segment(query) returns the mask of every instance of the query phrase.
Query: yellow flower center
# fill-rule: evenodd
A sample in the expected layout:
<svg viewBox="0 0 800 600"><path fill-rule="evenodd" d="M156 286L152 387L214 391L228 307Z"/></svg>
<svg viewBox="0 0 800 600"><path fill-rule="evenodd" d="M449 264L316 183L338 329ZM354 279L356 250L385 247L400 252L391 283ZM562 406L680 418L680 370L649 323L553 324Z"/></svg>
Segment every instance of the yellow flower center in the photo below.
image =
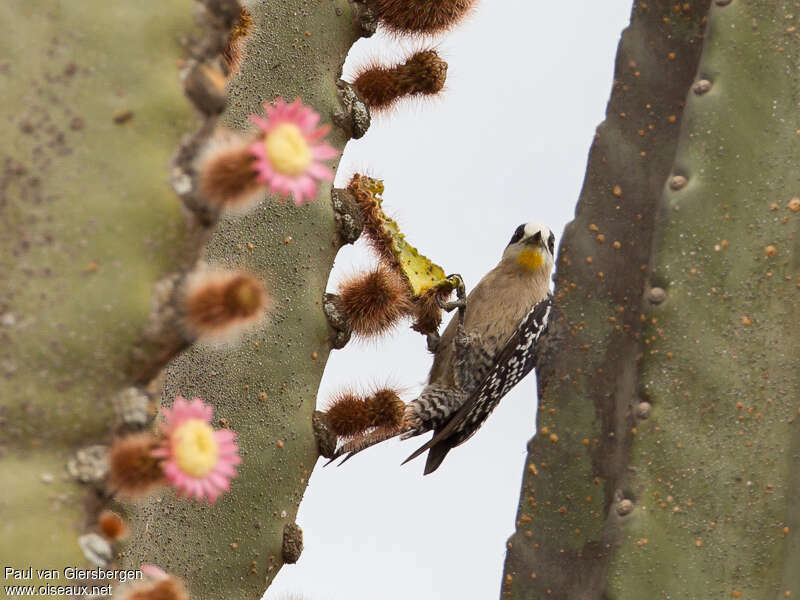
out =
<svg viewBox="0 0 800 600"><path fill-rule="evenodd" d="M291 123L281 123L266 136L264 143L268 159L275 170L284 175L296 176L305 172L311 163L313 158L311 149L299 127Z"/></svg>
<svg viewBox="0 0 800 600"><path fill-rule="evenodd" d="M173 433L173 450L176 461L181 470L191 476L200 478L205 476L217 465L219 454L219 446L215 438L213 428L203 420L197 419L190 419L177 427Z"/></svg>
<svg viewBox="0 0 800 600"><path fill-rule="evenodd" d="M535 270L541 268L543 261L542 253L538 248L532 249L525 248L520 253L518 259L518 264L524 268L531 270Z"/></svg>

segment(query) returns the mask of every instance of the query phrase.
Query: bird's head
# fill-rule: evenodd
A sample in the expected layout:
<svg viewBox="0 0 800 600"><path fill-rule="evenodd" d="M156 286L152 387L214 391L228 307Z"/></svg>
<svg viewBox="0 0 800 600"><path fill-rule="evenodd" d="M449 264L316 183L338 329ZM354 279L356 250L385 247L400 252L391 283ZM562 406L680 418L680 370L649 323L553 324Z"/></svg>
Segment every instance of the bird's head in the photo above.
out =
<svg viewBox="0 0 800 600"><path fill-rule="evenodd" d="M548 227L534 222L518 225L503 255L503 262L511 262L526 272L537 273L545 272L548 276L554 264L554 250L555 236Z"/></svg>

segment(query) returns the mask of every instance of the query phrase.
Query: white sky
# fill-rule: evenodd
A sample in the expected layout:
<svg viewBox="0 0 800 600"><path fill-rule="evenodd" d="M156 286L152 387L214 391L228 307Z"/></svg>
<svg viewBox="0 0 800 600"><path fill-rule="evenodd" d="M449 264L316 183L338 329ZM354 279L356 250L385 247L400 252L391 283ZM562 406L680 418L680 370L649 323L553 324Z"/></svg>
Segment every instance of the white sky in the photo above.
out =
<svg viewBox="0 0 800 600"><path fill-rule="evenodd" d="M548 2L540 0L482 0L470 21L435 43L449 66L446 93L435 100L403 102L390 115L376 118L365 137L348 144L336 180L341 187L358 170L385 180L384 207L399 222L411 243L449 272L461 273L469 290L497 261L517 225L533 220L550 225L559 240L564 225L572 218L595 128L602 121L611 86L615 53L621 30L628 24L631 0ZM339 468L316 466L298 516L306 547L298 564L284 566L264 599L283 600L289 595L306 600L479 600L498 597L507 537L512 534L527 443L535 428L535 377L529 376L508 395L476 436L451 452L436 473L423 478L424 456L402 467L400 463L429 437L423 436L404 442L393 440L370 449ZM431 359L422 336L405 327L376 342L352 343L330 355L317 402L323 408L333 390L346 386L389 382L407 389L406 400L411 400L425 382ZM349 67L373 57L399 57L401 42L378 35L358 43L351 52ZM371 262L361 242L340 252L329 285L332 292L340 278Z"/></svg>

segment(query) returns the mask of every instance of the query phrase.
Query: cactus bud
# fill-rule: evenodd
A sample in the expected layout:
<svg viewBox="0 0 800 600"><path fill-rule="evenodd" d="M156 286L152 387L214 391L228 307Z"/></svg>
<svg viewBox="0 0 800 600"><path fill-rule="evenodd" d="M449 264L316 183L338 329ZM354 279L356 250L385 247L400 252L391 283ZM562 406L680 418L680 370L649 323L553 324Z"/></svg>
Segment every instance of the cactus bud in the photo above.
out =
<svg viewBox="0 0 800 600"><path fill-rule="evenodd" d="M164 483L164 474L161 468L159 460L152 453L159 445L157 438L150 433L140 433L117 438L111 446L109 457L110 468L109 477L109 482L114 491L130 497L143 497L154 488Z"/></svg>
<svg viewBox="0 0 800 600"><path fill-rule="evenodd" d="M263 315L268 302L268 296L262 284L253 276L244 272L203 270L189 276L183 298L185 319L185 324L189 334L195 338L218 338L222 336L234 335L258 321Z"/></svg>
<svg viewBox="0 0 800 600"><path fill-rule="evenodd" d="M370 271L356 275L345 281L340 286L337 307L344 317L351 331L357 336L365 338L383 334L394 326L400 319L408 314L412 308L408 285L401 275L383 265L379 265Z"/></svg>
<svg viewBox="0 0 800 600"><path fill-rule="evenodd" d="M405 410L405 404L400 398L396 391L387 387L383 387L376 390L366 401L370 414L374 426L383 429L394 430L400 427L402 423Z"/></svg>
<svg viewBox="0 0 800 600"><path fill-rule="evenodd" d="M352 438L363 434L372 429L377 429L393 431L401 426L405 409L405 404L400 398L396 391L387 387L381 387L365 397L349 391L341 392L335 396L330 403L327 410L327 417L330 428L338 437Z"/></svg>
<svg viewBox="0 0 800 600"><path fill-rule="evenodd" d="M116 513L110 510L103 510L98 517L98 525L104 536L111 540L118 540L124 538L127 534L127 527L122 517Z"/></svg>
<svg viewBox="0 0 800 600"><path fill-rule="evenodd" d="M475 0L371 0L369 4L382 24L391 31L397 34L436 34L450 29L460 22L470 11L474 7Z"/></svg>
<svg viewBox="0 0 800 600"><path fill-rule="evenodd" d="M371 65L361 70L355 78L353 85L366 104L372 109L384 110L390 108L399 98L423 95L434 95L442 90L446 79L447 63L433 50L423 50L415 53L403 63L390 67Z"/></svg>
<svg viewBox="0 0 800 600"><path fill-rule="evenodd" d="M224 208L228 209L241 210L248 208L266 195L263 185L258 181L258 173L255 167L257 158L251 153L249 146L251 142L229 131L222 130L210 139L205 149L199 155L195 168L198 174L199 189L206 202L217 210Z"/></svg>

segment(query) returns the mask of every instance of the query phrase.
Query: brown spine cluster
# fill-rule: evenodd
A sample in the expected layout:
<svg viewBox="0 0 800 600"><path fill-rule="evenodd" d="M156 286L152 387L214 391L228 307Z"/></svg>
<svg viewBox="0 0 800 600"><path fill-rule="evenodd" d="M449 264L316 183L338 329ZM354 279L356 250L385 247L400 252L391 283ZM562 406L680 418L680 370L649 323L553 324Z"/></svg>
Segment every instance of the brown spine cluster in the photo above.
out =
<svg viewBox="0 0 800 600"><path fill-rule="evenodd" d="M386 431L394 431L401 427L406 404L399 397L396 391L389 388L383 387L364 397L351 392L341 392L331 402L327 411L328 422L332 431L339 437L350 438L361 435L370 430L375 429Z"/></svg>
<svg viewBox="0 0 800 600"><path fill-rule="evenodd" d="M194 337L215 337L235 332L259 320L265 311L268 301L267 293L261 283L253 276L247 273L235 271L229 272L217 272L197 273L190 277L186 284L183 309L187 328Z"/></svg>
<svg viewBox="0 0 800 600"><path fill-rule="evenodd" d="M358 274L340 284L338 300L338 307L345 318L350 329L357 336L365 338L382 334L394 327L398 321L411 312L413 306L408 285L403 276L382 264L370 271Z"/></svg>
<svg viewBox="0 0 800 600"><path fill-rule="evenodd" d="M438 304L437 299L444 301L451 292L449 290L444 292L436 288L432 288L414 300L414 310L415 320L412 325L412 329L424 334L432 333L437 331L442 321L442 310Z"/></svg>
<svg viewBox="0 0 800 600"><path fill-rule="evenodd" d="M424 95L434 95L442 90L446 81L447 63L433 50L423 50L415 53L403 63L390 67L371 65L361 70L354 80L353 85L366 104L372 109L382 110L390 108L400 98Z"/></svg>
<svg viewBox="0 0 800 600"><path fill-rule="evenodd" d="M157 438L150 433L139 433L117 438L110 448L109 457L110 466L109 483L113 491L129 497L142 497L158 486L164 483L164 476L159 460L151 454L159 445Z"/></svg>
<svg viewBox="0 0 800 600"><path fill-rule="evenodd" d="M237 139L232 133L220 134L218 139L211 140L208 149L201 155L196 168L198 175L200 192L208 204L218 210L225 208L241 209L249 205L260 196L263 186L257 181L257 172L253 166L256 159L249 149L250 142L242 139Z"/></svg>
<svg viewBox="0 0 800 600"><path fill-rule="evenodd" d="M382 24L391 31L397 34L436 34L450 29L459 23L471 10L475 4L475 0L371 0L369 4Z"/></svg>
<svg viewBox="0 0 800 600"><path fill-rule="evenodd" d="M112 540L118 540L124 538L127 534L127 527L122 517L113 511L105 509L101 512L98 518L98 526L103 535Z"/></svg>
<svg viewBox="0 0 800 600"><path fill-rule="evenodd" d="M253 25L253 19L251 14L246 8L242 8L238 21L231 30L226 44L222 52L223 59L228 68L228 75L230 76L238 72L243 55L245 39L252 29Z"/></svg>

